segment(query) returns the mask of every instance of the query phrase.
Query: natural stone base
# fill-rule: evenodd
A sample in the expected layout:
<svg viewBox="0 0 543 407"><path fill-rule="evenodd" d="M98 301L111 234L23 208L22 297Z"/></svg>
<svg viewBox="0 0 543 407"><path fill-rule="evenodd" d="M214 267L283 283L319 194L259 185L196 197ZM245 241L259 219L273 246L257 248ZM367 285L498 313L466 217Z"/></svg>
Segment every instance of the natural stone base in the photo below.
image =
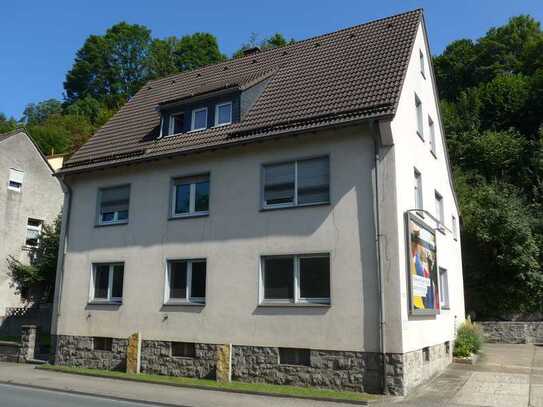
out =
<svg viewBox="0 0 543 407"><path fill-rule="evenodd" d="M525 322L499 321L484 321L477 324L482 328L486 341L490 343L520 344L541 343L543 342L543 322L535 322L537 321Z"/></svg>
<svg viewBox="0 0 543 407"><path fill-rule="evenodd" d="M349 351L309 350L309 365L283 365L279 363L279 348L235 345L231 346L231 372L232 380L250 382L308 386L338 390L404 395L417 386L428 380L448 366L452 361L452 345L441 344L403 354L387 354L383 355L378 353ZM171 342L143 339L141 345L141 373L215 379L219 359L222 347L231 345L203 344L199 343L194 344L194 357L173 357L171 349ZM111 351L93 350L93 337L71 336L60 335L56 337L55 364L123 371L126 367L128 340L113 338Z"/></svg>
<svg viewBox="0 0 543 407"><path fill-rule="evenodd" d="M195 343L195 357L173 357L171 353L171 342L165 341L143 340L141 353L142 357L141 364L141 373L154 374L173 376L185 376L189 377L215 379L216 363L217 345Z"/></svg>

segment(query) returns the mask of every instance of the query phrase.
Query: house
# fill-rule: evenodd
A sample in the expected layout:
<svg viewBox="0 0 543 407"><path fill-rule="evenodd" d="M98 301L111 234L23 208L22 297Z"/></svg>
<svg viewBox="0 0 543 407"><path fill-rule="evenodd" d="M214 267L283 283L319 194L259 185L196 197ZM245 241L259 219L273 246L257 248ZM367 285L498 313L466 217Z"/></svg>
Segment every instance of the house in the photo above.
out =
<svg viewBox="0 0 543 407"><path fill-rule="evenodd" d="M54 326L57 364L116 369L125 367L128 337L135 333L141 334L141 372L213 378L217 369L216 352L226 344L230 350L229 374L233 380L278 383L403 394L449 365L456 327L464 318L461 254L458 230L458 211L439 112L436 87L422 11L417 10L265 51L253 50L243 57L149 82L57 172L69 189L63 225L65 245L58 275Z"/></svg>
<svg viewBox="0 0 543 407"><path fill-rule="evenodd" d="M0 318L5 317L6 308L24 305L20 296L16 291L8 274L7 257L11 256L20 261L28 263L30 251L38 243L43 225L52 223L59 216L63 200L63 192L59 180L52 176L53 172L47 161L25 130L20 129L12 132L0 135L0 288Z"/></svg>

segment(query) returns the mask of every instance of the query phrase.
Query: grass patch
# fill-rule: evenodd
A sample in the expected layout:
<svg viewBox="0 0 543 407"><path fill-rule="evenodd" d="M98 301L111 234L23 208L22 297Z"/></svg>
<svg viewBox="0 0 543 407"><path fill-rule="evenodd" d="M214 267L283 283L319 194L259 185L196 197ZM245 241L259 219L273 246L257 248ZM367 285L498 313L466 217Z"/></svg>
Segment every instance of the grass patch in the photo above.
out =
<svg viewBox="0 0 543 407"><path fill-rule="evenodd" d="M16 336L0 336L0 341L18 342L19 342L20 338Z"/></svg>
<svg viewBox="0 0 543 407"><path fill-rule="evenodd" d="M128 374L123 372L62 366L47 365L43 365L36 368L46 370L90 376L111 378L184 387L190 387L248 393L262 393L274 395L288 396L306 398L318 398L360 402L364 402L375 400L377 396L364 393L345 391L339 391L311 388L282 385L249 383L236 382L226 383L220 383L213 380L143 374Z"/></svg>

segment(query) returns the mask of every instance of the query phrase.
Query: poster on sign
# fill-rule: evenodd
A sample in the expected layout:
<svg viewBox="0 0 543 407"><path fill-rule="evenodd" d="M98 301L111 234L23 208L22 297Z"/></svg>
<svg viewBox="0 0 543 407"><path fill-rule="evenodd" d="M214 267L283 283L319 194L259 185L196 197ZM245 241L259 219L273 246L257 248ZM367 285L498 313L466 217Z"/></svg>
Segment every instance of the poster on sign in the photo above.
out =
<svg viewBox="0 0 543 407"><path fill-rule="evenodd" d="M433 315L439 313L440 308L439 299L438 277L436 255L436 238L435 231L424 223L418 216L408 213L407 218L408 262L411 313L415 315Z"/></svg>

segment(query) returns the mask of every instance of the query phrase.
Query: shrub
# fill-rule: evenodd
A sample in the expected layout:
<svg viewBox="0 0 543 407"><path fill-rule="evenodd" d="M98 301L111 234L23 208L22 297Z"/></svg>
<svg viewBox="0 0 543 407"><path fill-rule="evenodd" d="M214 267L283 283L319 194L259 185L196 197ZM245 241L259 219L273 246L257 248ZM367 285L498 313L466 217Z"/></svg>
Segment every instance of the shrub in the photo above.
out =
<svg viewBox="0 0 543 407"><path fill-rule="evenodd" d="M481 348L483 343L483 337L481 329L477 324L473 323L468 319L458 329L454 350L454 356L459 357L467 357L478 352Z"/></svg>

